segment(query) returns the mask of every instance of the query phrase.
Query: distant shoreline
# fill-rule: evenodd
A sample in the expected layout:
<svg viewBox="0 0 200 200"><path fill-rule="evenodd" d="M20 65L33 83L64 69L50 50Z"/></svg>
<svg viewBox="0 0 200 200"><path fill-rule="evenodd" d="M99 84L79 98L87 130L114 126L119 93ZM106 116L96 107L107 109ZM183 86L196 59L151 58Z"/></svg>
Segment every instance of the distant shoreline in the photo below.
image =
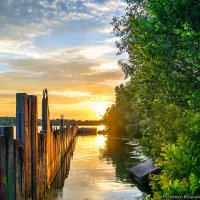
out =
<svg viewBox="0 0 200 200"><path fill-rule="evenodd" d="M102 120L80 120L68 119L64 119L64 125L69 125L76 124L78 126L92 126L90 125L98 126L103 124ZM16 122L16 118L14 117L8 117L4 116L6 117L0 117L0 126L15 126ZM52 119L51 122L52 126L60 126L60 119ZM38 125L41 126L42 124L42 120L40 119L38 119Z"/></svg>

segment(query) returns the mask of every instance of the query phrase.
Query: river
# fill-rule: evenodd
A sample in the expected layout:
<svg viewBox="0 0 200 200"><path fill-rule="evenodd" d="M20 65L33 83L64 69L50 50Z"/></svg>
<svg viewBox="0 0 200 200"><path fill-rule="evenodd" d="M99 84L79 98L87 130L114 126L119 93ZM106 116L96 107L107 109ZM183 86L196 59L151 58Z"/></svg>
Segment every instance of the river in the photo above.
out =
<svg viewBox="0 0 200 200"><path fill-rule="evenodd" d="M52 183L47 195L47 200L140 200L144 199L145 194L137 188L133 180L129 177L128 168L140 162L143 158L139 150L139 147L125 140L115 139L107 139L107 137L102 135L97 135L93 136L78 136L73 148L66 158L53 182Z"/></svg>

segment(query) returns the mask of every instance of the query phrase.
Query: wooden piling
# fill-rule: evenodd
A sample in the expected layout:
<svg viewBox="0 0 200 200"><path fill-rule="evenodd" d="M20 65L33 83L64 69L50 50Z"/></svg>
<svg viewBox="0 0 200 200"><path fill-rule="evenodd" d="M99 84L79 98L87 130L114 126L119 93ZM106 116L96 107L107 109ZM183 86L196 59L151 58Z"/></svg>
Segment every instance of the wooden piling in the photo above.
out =
<svg viewBox="0 0 200 200"><path fill-rule="evenodd" d="M20 141L21 140L18 139L14 140L14 159L15 175L15 198L16 200L20 200L23 199L21 193L22 195L22 168L20 148Z"/></svg>
<svg viewBox="0 0 200 200"><path fill-rule="evenodd" d="M38 175L38 119L37 102L37 97L30 94L29 99L31 111L30 116L30 122L31 148L31 153L32 157L31 164L32 172L31 177L32 175L32 182L31 180L32 186L32 198L33 200L37 200L37 193Z"/></svg>
<svg viewBox="0 0 200 200"><path fill-rule="evenodd" d="M30 108L30 104L27 93L17 93L16 96L16 101L17 99L16 106L16 116L17 114L16 123L16 133L17 139L20 139L20 143L23 147L21 152L22 154L22 198L29 199L31 198L31 156L30 131L30 126L29 121L30 116L29 115L31 107Z"/></svg>
<svg viewBox="0 0 200 200"><path fill-rule="evenodd" d="M15 199L15 177L14 160L14 143L13 136L14 134L13 127L5 127L5 131L7 144L7 153L6 151L7 157L7 198L10 199Z"/></svg>

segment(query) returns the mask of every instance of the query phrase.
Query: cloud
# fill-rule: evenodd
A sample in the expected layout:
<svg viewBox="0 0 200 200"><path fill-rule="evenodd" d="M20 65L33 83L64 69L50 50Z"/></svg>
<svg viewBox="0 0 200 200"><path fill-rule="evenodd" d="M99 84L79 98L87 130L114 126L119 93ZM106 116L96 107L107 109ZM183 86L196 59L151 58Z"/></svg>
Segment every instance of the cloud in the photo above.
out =
<svg viewBox="0 0 200 200"><path fill-rule="evenodd" d="M113 31L113 27L109 24L104 25L106 26L98 27L97 26L96 31L100 33L111 33Z"/></svg>
<svg viewBox="0 0 200 200"><path fill-rule="evenodd" d="M119 38L115 37L110 37L112 38L106 38L104 41L104 42L113 44L117 41L119 41Z"/></svg>
<svg viewBox="0 0 200 200"><path fill-rule="evenodd" d="M30 72L34 75L42 76L43 74L47 75L53 73L53 75L60 74L60 76L66 77L77 76L81 74L89 74L95 71L99 71L109 69L117 69L116 64L105 58L108 54L112 54L115 50L112 46L104 45L99 46L87 46L75 48L64 49L41 55L40 58L34 58L30 57L17 59L6 59L1 61L1 65L2 64L20 72Z"/></svg>
<svg viewBox="0 0 200 200"><path fill-rule="evenodd" d="M30 56L36 57L37 55L37 54L32 52L34 47L31 40L11 40L8 39L4 40L0 40L0 55L6 55L8 56L17 54L19 58L20 54L22 56Z"/></svg>
<svg viewBox="0 0 200 200"><path fill-rule="evenodd" d="M91 95L91 93L89 92L73 91L53 91L48 94L50 94L60 96L69 97L67 98L72 97L86 97Z"/></svg>
<svg viewBox="0 0 200 200"><path fill-rule="evenodd" d="M115 71L119 71L119 67L117 63L113 62L105 62L96 67L94 67L94 71L99 72Z"/></svg>
<svg viewBox="0 0 200 200"><path fill-rule="evenodd" d="M16 92L25 91L33 91L37 93L44 88L50 88L53 92L53 90L57 90L52 95L63 96L60 94L65 94L66 89L72 91L79 91L80 93L72 92L72 96L76 93L81 99L84 96L80 94L102 95L110 95L113 91L114 85L104 84L109 80L116 80L116 83L123 78L123 77L115 61L108 60L103 57L107 54L113 49L106 46L93 46L91 47L73 48L60 50L42 55L41 58L35 58L13 59L4 61L4 65L6 65L13 70L0 73L0 83L2 88L4 88L4 91L8 90L12 90L14 87ZM99 49L99 54L91 56L91 52L97 52Z"/></svg>
<svg viewBox="0 0 200 200"><path fill-rule="evenodd" d="M109 80L121 80L122 78L122 72L120 71L107 71L105 72L100 72L89 75L86 75L85 78L88 82L93 83L101 83L101 85L104 81Z"/></svg>
<svg viewBox="0 0 200 200"><path fill-rule="evenodd" d="M106 0L104 1L85 1L84 5L88 8L92 10L92 13L98 15L105 13L112 13L123 9L121 9L124 5L125 7L125 3L121 2L123 1L117 0Z"/></svg>
<svg viewBox="0 0 200 200"><path fill-rule="evenodd" d="M46 58L50 58L58 60L66 60L70 59L77 60L84 59L91 60L102 57L108 54L112 54L117 51L116 50L113 46L109 45L93 45L89 46L83 46L75 48L71 48L63 49L49 53L43 56Z"/></svg>
<svg viewBox="0 0 200 200"><path fill-rule="evenodd" d="M8 1L2 0L4 1L0 1L0 10L1 16L0 20L1 24L1 28L0 39L13 39L32 38L37 36L42 35L50 34L54 26L62 26L64 23L72 21L86 20L91 19L98 16L99 17L106 16L109 14L121 9L121 6L124 4L120 1L110 0L105 1L101 3L87 0L83 1L70 1L56 0L50 1L46 0L38 1L31 1L17 0L19 1L12 0Z"/></svg>
<svg viewBox="0 0 200 200"><path fill-rule="evenodd" d="M1 44L3 43L4 52L7 49L11 49L6 51L12 53L13 50L24 45L25 42L29 43L33 42L35 38L42 36L50 35L54 32L56 28L65 27L62 32L65 32L70 29L70 22L81 20L87 20L93 17L83 8L83 7L79 2L79 6L77 6L78 2L66 1L59 0L51 1L44 0L42 1L26 1L20 0L16 1L12 0L8 1L2 0L4 1L0 1L0 19L1 27L0 38ZM1 48L0 52L2 52Z"/></svg>
<svg viewBox="0 0 200 200"><path fill-rule="evenodd" d="M123 78L122 74L117 64L117 59L115 55L117 51L113 44L113 39L110 34L112 29L110 22L113 16L120 14L124 3L117 0L42 0L35 1L16 0L2 0L0 3L0 21L1 25L0 38L0 94L1 108L0 115L14 115L15 111L15 92L25 92L41 96L42 88L48 88L51 96L50 100L52 111L56 115L63 110L63 105L70 111L72 116L76 116L76 112L80 113L80 116L85 116L84 112L88 110L86 102L90 102L89 104L101 102L114 102L114 88ZM90 110L88 116L95 116L94 111Z"/></svg>
<svg viewBox="0 0 200 200"><path fill-rule="evenodd" d="M38 52L45 53L41 51L48 51L49 49L44 47L49 45L49 41L62 37L69 37L69 40L76 42L82 43L82 41L86 41L89 43L95 35L106 34L110 34L112 30L112 26L109 24L113 16L120 11L123 4L121 1L110 0L104 1L90 1L92 0L76 1L53 0L51 1L46 0L38 1L28 1L20 0L16 1L12 0L6 1L0 1L0 21L1 25L0 40L0 53L14 54L19 56L24 55L24 56L31 55L36 57L38 56ZM89 36L89 32L93 33L92 37L87 38L87 33ZM48 41L42 45L42 42L46 40L41 38L48 38ZM57 46L63 41L57 40ZM68 45L67 39L64 44ZM93 41L95 43L95 37ZM76 37L76 39L72 37Z"/></svg>

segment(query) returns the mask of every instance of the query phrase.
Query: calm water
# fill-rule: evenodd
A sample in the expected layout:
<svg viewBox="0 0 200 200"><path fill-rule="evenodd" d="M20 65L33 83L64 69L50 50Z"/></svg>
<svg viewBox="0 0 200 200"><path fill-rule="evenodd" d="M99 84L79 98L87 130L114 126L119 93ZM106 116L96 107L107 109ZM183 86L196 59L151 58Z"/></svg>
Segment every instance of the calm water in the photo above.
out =
<svg viewBox="0 0 200 200"><path fill-rule="evenodd" d="M128 173L127 169L135 164L139 163L142 158L140 155L138 147L124 140L107 139L105 136L99 135L95 136L78 136L74 148L67 157L56 177L53 182L51 188L48 193L47 198L49 200L139 200L144 199L144 195L134 184Z"/></svg>

